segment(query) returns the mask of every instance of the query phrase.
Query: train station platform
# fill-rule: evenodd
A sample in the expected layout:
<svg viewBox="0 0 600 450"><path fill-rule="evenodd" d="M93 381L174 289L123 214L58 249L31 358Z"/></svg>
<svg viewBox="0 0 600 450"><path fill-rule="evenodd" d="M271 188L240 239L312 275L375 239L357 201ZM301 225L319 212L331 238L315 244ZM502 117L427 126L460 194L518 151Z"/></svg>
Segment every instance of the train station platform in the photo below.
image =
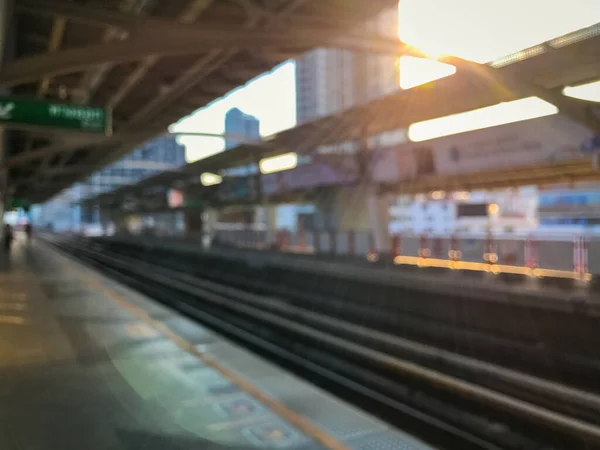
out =
<svg viewBox="0 0 600 450"><path fill-rule="evenodd" d="M340 400L236 345L176 312L99 274L40 242L29 244L17 240L10 258L0 255L0 439L5 450L68 449L108 450L231 449L262 448L295 449L394 449L419 450L431 447Z"/></svg>

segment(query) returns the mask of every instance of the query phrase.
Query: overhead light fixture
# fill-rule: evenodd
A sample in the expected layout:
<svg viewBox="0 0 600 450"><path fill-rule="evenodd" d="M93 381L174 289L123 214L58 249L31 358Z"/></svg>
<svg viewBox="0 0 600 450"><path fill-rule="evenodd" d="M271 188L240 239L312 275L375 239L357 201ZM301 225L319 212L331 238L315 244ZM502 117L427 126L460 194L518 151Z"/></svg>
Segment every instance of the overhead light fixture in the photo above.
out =
<svg viewBox="0 0 600 450"><path fill-rule="evenodd" d="M202 173L200 176L200 180L202 185L206 187L216 185L222 183L223 178L219 175L211 173Z"/></svg>
<svg viewBox="0 0 600 450"><path fill-rule="evenodd" d="M500 103L492 106L415 123L409 126L408 133L409 139L414 142L419 142L427 140L506 124L552 115L558 113L558 108L538 97L529 97L513 101Z"/></svg>
<svg viewBox="0 0 600 450"><path fill-rule="evenodd" d="M445 199L446 195L446 193L447 192L438 190L439 191L434 191L430 193L430 198L433 200L440 200Z"/></svg>
<svg viewBox="0 0 600 450"><path fill-rule="evenodd" d="M259 163L259 166L261 173L266 174L292 169L296 167L298 163L298 156L294 151L289 153L283 154L276 156L262 159Z"/></svg>
<svg viewBox="0 0 600 450"><path fill-rule="evenodd" d="M567 96L583 100L595 102L600 102L600 80L593 82L577 86L568 86L563 89L563 94Z"/></svg>
<svg viewBox="0 0 600 450"><path fill-rule="evenodd" d="M470 197L470 192L466 191L458 191L453 193L453 199L459 201L465 201L469 199Z"/></svg>

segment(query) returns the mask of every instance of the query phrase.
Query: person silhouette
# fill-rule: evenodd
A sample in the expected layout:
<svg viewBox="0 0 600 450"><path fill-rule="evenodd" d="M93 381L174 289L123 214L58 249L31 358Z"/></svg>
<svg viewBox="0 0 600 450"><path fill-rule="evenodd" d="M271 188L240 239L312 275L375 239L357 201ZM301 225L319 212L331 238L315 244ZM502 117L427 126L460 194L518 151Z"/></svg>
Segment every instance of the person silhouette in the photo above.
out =
<svg viewBox="0 0 600 450"><path fill-rule="evenodd" d="M3 232L3 237L2 235L4 250L5 248L6 253L9 253L11 248L12 242L14 237L12 228L9 224L5 224Z"/></svg>

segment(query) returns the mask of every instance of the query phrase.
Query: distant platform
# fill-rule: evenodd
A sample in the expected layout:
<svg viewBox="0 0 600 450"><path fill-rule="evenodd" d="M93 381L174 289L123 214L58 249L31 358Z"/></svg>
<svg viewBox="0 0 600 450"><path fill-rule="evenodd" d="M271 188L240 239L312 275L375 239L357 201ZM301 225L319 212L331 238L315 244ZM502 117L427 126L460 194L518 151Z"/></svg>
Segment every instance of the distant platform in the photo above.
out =
<svg viewBox="0 0 600 450"><path fill-rule="evenodd" d="M176 312L105 277L38 242L28 244L18 240L10 258L0 254L0 436L2 450L72 449L101 450L241 449L260 448L294 449L423 450L433 448L388 425L243 349Z"/></svg>
<svg viewBox="0 0 600 450"><path fill-rule="evenodd" d="M203 254L207 256L242 261L254 266L266 266L281 267L287 270L331 275L337 277L376 283L380 283L442 295L458 291L465 298L531 306L536 306L563 311L579 310L581 305L585 305L585 310L591 314L600 315L600 296L597 283L579 282L575 280L556 279L521 276L511 276L481 271L474 272L451 270L441 268L400 265L383 261L370 262L367 258L344 258L281 252L216 246L206 248L199 241L163 238L114 236L98 238L100 242L150 247L182 252Z"/></svg>

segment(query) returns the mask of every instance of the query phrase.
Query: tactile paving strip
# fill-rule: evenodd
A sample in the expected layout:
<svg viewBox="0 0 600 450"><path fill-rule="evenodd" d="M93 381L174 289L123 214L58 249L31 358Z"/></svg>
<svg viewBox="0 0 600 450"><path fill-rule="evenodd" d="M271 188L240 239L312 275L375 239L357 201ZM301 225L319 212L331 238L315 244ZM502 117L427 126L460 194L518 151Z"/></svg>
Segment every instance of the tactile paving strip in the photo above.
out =
<svg viewBox="0 0 600 450"><path fill-rule="evenodd" d="M371 435L356 439L349 442L348 445L352 450L424 450L428 448L423 445L419 445L418 443L408 442L406 438L399 434L391 432L384 433L372 434Z"/></svg>
<svg viewBox="0 0 600 450"><path fill-rule="evenodd" d="M246 427L242 430L242 434L246 440L254 446L259 448L266 449L274 448L279 449L296 449L302 445L306 445L309 439L278 419L267 422Z"/></svg>
<svg viewBox="0 0 600 450"><path fill-rule="evenodd" d="M231 420L264 414L265 414L269 411L261 404L248 395L240 392L235 398L231 398L218 402L213 403L213 408L223 417Z"/></svg>
<svg viewBox="0 0 600 450"><path fill-rule="evenodd" d="M291 409L300 413L317 423L339 440L346 440L356 438L367 434L381 432L388 428L383 424L352 408L344 409L337 401L322 394L314 387L301 383L294 382L294 378L290 378L266 379L258 384L267 392Z"/></svg>

